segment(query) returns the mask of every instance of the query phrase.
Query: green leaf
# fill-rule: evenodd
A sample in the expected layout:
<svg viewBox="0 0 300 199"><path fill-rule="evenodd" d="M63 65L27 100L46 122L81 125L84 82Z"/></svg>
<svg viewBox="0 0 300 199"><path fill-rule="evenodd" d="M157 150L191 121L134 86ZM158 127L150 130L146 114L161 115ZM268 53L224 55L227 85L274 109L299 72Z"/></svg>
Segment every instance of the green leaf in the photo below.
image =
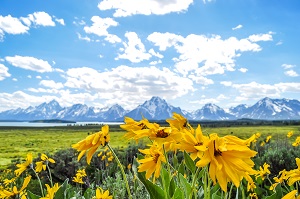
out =
<svg viewBox="0 0 300 199"><path fill-rule="evenodd" d="M169 193L170 181L170 175L168 171L164 168L162 168L162 177L161 175L163 187L167 192L168 193Z"/></svg>
<svg viewBox="0 0 300 199"><path fill-rule="evenodd" d="M169 196L172 197L174 195L176 186L177 186L173 177L170 182L169 191Z"/></svg>
<svg viewBox="0 0 300 199"><path fill-rule="evenodd" d="M281 199L283 197L282 188L282 187L277 185L275 188L274 193L271 195L266 197L265 199Z"/></svg>
<svg viewBox="0 0 300 199"><path fill-rule="evenodd" d="M27 191L27 195L29 199L38 199L42 197L40 196L39 196L33 193L28 190Z"/></svg>
<svg viewBox="0 0 300 199"><path fill-rule="evenodd" d="M138 176L139 180L143 183L147 190L149 194L151 199L165 198L165 196L164 192L161 188L161 187L158 186L145 178L145 172L139 172L137 176Z"/></svg>
<svg viewBox="0 0 300 199"><path fill-rule="evenodd" d="M180 175L179 173L180 183L184 189L185 194L187 198L188 198L192 190L192 188L190 184L188 182L181 173Z"/></svg>
<svg viewBox="0 0 300 199"><path fill-rule="evenodd" d="M184 175L185 171L184 167L184 163L182 161L178 169L178 173Z"/></svg>
<svg viewBox="0 0 300 199"><path fill-rule="evenodd" d="M54 199L66 199L66 191L68 187L68 183L69 179L67 178L64 182L59 188L54 197Z"/></svg>
<svg viewBox="0 0 300 199"><path fill-rule="evenodd" d="M185 199L184 195L181 188L177 187L172 198L173 199Z"/></svg>
<svg viewBox="0 0 300 199"><path fill-rule="evenodd" d="M193 173L195 173L196 167L195 163L191 158L189 154L185 151L184 152L184 157L185 163L188 169Z"/></svg>
<svg viewBox="0 0 300 199"><path fill-rule="evenodd" d="M134 158L133 163L132 169L134 173L142 184L144 185L147 190L149 194L151 199L164 198L165 198L165 195L163 190L158 186L145 178L145 172L141 172L143 173L137 171L137 168L139 164L136 159L137 158Z"/></svg>

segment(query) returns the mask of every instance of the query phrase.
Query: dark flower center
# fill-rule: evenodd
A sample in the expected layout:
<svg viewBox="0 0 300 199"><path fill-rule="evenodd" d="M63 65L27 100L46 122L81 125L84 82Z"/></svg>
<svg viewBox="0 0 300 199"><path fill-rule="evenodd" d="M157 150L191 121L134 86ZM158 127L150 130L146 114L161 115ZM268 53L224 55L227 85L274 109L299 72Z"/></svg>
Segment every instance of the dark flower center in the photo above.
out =
<svg viewBox="0 0 300 199"><path fill-rule="evenodd" d="M170 135L163 130L165 129L160 129L162 130L158 130L156 134L156 137L163 138L165 138L169 136Z"/></svg>
<svg viewBox="0 0 300 199"><path fill-rule="evenodd" d="M220 156L222 156L222 152L218 149L216 149L215 144L215 139L214 141L214 155L215 157Z"/></svg>
<svg viewBox="0 0 300 199"><path fill-rule="evenodd" d="M154 158L153 156L153 160L156 164L158 160L158 159L160 155L161 154L155 154Z"/></svg>

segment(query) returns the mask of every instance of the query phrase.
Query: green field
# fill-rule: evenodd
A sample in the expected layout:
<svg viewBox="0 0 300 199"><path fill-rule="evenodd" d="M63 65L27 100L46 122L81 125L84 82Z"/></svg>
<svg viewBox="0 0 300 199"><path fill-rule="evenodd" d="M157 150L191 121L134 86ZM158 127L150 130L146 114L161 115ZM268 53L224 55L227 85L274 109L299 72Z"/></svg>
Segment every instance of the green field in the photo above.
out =
<svg viewBox="0 0 300 199"><path fill-rule="evenodd" d="M39 153L52 153L58 150L63 149L70 148L72 144L74 144L83 139L89 134L99 131L101 127L99 126L66 126L64 127L0 127L0 167L7 165L14 159L26 157L26 154L30 152L35 156ZM286 139L286 134L290 131L294 131L294 136L290 139L293 141L298 136L300 136L300 126L284 125L286 126L249 126L229 127L207 128L202 128L203 134L217 133L222 136L231 134L241 138L248 138L254 133L260 132L264 138L269 135L272 135L272 140L282 139ZM131 142L123 138L124 132L117 126L110 126L111 142L110 142L113 147L125 147Z"/></svg>

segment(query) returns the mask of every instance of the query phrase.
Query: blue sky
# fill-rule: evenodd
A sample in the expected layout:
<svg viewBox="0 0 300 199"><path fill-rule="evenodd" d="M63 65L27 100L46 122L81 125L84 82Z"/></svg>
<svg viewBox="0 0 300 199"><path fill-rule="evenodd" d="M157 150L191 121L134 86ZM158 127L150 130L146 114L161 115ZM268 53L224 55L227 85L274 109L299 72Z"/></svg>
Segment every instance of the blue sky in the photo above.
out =
<svg viewBox="0 0 300 199"><path fill-rule="evenodd" d="M185 110L197 110L207 103L213 103L223 108L227 108L240 104L252 105L264 97L277 98L300 99L300 22L300 1L296 0L285 1L237 0L99 0L80 1L72 0L30 1L26 0L0 0L0 111L22 107L34 106L56 99L63 107L78 103L99 107L110 106L117 103L127 109L132 109L154 96L159 96L174 106L179 106Z"/></svg>

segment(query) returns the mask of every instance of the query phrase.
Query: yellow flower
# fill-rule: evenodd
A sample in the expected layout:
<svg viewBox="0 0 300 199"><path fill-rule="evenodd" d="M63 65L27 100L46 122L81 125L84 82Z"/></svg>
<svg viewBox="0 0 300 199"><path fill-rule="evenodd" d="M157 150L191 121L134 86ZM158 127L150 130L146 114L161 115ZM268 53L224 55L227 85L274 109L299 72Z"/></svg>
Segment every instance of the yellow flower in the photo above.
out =
<svg viewBox="0 0 300 199"><path fill-rule="evenodd" d="M185 118L181 115L174 112L173 115L174 116L170 119L167 119L166 122L168 122L171 128L175 128L179 130L181 130L188 127L191 128L191 127L186 118Z"/></svg>
<svg viewBox="0 0 300 199"><path fill-rule="evenodd" d="M14 183L17 178L15 177L9 180L10 179L4 179L3 183L5 186L9 186L8 185L13 183L13 181ZM1 190L1 189L0 188L0 190Z"/></svg>
<svg viewBox="0 0 300 199"><path fill-rule="evenodd" d="M114 157L112 156L110 156L110 158L109 156L107 160L110 162L112 161Z"/></svg>
<svg viewBox="0 0 300 199"><path fill-rule="evenodd" d="M80 154L78 156L78 161L80 160L85 153L87 153L87 163L90 164L93 154L94 154L100 145L105 146L110 140L109 130L109 126L107 125L106 125L102 127L101 131L94 134L88 136L83 140L77 143L72 145L72 148L77 149L75 150L80 151Z"/></svg>
<svg viewBox="0 0 300 199"><path fill-rule="evenodd" d="M250 193L249 195L250 199L258 199L257 194L255 193Z"/></svg>
<svg viewBox="0 0 300 199"><path fill-rule="evenodd" d="M298 158L296 158L296 163L298 167L298 168L295 169L290 171L287 171L286 174L285 178L288 179L288 185L290 186L294 184L296 182L300 180L300 159Z"/></svg>
<svg viewBox="0 0 300 199"><path fill-rule="evenodd" d="M231 181L238 188L241 180L247 175L251 175L257 172L251 168L254 166L254 162L250 158L255 156L257 152L254 151L248 148L244 141L234 136L226 136L221 138L216 134L211 134L209 138L208 148L204 151L203 155L200 159L196 164L197 167L203 167L209 164L209 174L215 185L217 180L219 184L223 191L227 192L227 183ZM201 147L195 146L196 149L201 150Z"/></svg>
<svg viewBox="0 0 300 199"><path fill-rule="evenodd" d="M262 168L260 165L259 169L260 169L257 174L257 178L259 175L263 181L267 175L271 173L269 169L270 165L266 163L264 163Z"/></svg>
<svg viewBox="0 0 300 199"><path fill-rule="evenodd" d="M273 178L274 182L270 187L269 189L272 190L274 190L278 184L283 183L286 178L287 180L286 176L286 172L287 173L285 169L281 171L280 170L279 175L281 177L277 178L279 177L275 177Z"/></svg>
<svg viewBox="0 0 300 199"><path fill-rule="evenodd" d="M251 175L250 177L247 173L245 176L245 180L246 179L248 183L247 184L247 190L248 192L251 191L253 192L256 187L256 186L252 178L251 179Z"/></svg>
<svg viewBox="0 0 300 199"><path fill-rule="evenodd" d="M12 196L21 196L21 199L25 198L26 199L26 196L24 190L28 185L31 179L31 176L27 176L24 180L23 184L19 191L18 190L16 186L13 187L12 190L8 191L9 190L2 190L1 196L3 196L3 198L12 198Z"/></svg>
<svg viewBox="0 0 300 199"><path fill-rule="evenodd" d="M300 145L300 136L298 136L295 141L292 145L292 146L296 146L295 147Z"/></svg>
<svg viewBox="0 0 300 199"><path fill-rule="evenodd" d="M294 132L292 131L291 131L287 133L287 137L289 138L292 137Z"/></svg>
<svg viewBox="0 0 300 199"><path fill-rule="evenodd" d="M132 164L128 164L127 168L129 171L132 167Z"/></svg>
<svg viewBox="0 0 300 199"><path fill-rule="evenodd" d="M271 134L269 137L268 135L265 142L268 143L272 137Z"/></svg>
<svg viewBox="0 0 300 199"><path fill-rule="evenodd" d="M27 157L25 162L21 164L19 164L15 165L19 168L16 170L15 169L15 174L18 176L21 174L27 169L31 166L32 166L32 164L33 158L31 153L30 153L26 155L28 156Z"/></svg>
<svg viewBox="0 0 300 199"><path fill-rule="evenodd" d="M203 136L200 125L199 124L195 132L193 128L189 129L184 129L183 132L183 137L182 141L178 144L178 148L183 151L185 151L190 154L191 157L194 161L197 157L201 157L204 151L206 150L209 139L207 136ZM201 150L196 149L195 146L199 147L197 148L201 147Z"/></svg>
<svg viewBox="0 0 300 199"><path fill-rule="evenodd" d="M149 149L143 149L145 150L139 149L139 151L146 155L144 159L141 159L137 161L141 164L138 168L139 170L137 171L141 172L146 171L146 177L148 180L153 173L154 173L154 177L157 178L158 178L160 174L161 166L162 162L166 162L166 159L163 153L161 145L160 147L157 142L153 142L153 143Z"/></svg>
<svg viewBox="0 0 300 199"><path fill-rule="evenodd" d="M113 197L109 195L109 190L104 191L102 188L97 188L96 191L96 196L93 197L93 199L112 199Z"/></svg>
<svg viewBox="0 0 300 199"><path fill-rule="evenodd" d="M127 133L123 136L128 139L134 138L133 137L137 134L133 131L144 130L142 129L147 129L146 123L150 123L149 122L148 120L144 118L138 122L129 117L125 117L124 120L125 124L120 125L120 129L121 128L127 131Z"/></svg>
<svg viewBox="0 0 300 199"><path fill-rule="evenodd" d="M48 158L47 155L43 154L41 156L41 160L43 161L36 162L36 166L35 171L38 173L42 171L43 170L45 171L47 166L49 162L51 163L55 163L55 162L52 158Z"/></svg>
<svg viewBox="0 0 300 199"><path fill-rule="evenodd" d="M45 197L39 198L42 199L54 199L55 194L59 188L58 182L57 184L56 182L52 188L47 184L45 185L47 188L47 194Z"/></svg>
<svg viewBox="0 0 300 199"><path fill-rule="evenodd" d="M264 147L262 146L265 146L266 142L264 141L262 141L260 145L260 146Z"/></svg>
<svg viewBox="0 0 300 199"><path fill-rule="evenodd" d="M300 196L297 196L296 198L297 190L294 190L290 192L283 197L281 198L284 199L300 199Z"/></svg>
<svg viewBox="0 0 300 199"><path fill-rule="evenodd" d="M78 170L75 177L74 176L72 181L76 183L83 184L84 184L83 179L83 178L87 176L85 170L86 169L81 169L83 170Z"/></svg>
<svg viewBox="0 0 300 199"><path fill-rule="evenodd" d="M246 140L245 139L245 144L248 146L250 146L252 142L253 144L257 142L257 139L262 135L260 133L256 133L254 134L249 138Z"/></svg>

